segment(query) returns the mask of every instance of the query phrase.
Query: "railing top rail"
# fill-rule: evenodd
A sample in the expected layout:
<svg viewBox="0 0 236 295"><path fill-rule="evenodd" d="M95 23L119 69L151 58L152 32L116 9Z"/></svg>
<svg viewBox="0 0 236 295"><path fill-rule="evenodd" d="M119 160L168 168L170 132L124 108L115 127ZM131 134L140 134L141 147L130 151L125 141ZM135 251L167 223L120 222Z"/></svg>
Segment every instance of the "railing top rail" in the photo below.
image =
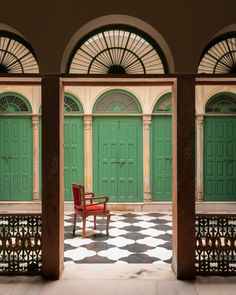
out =
<svg viewBox="0 0 236 295"><path fill-rule="evenodd" d="M43 213L38 211L32 212L26 212L23 211L19 212L0 212L0 217L9 216L41 216L42 214Z"/></svg>

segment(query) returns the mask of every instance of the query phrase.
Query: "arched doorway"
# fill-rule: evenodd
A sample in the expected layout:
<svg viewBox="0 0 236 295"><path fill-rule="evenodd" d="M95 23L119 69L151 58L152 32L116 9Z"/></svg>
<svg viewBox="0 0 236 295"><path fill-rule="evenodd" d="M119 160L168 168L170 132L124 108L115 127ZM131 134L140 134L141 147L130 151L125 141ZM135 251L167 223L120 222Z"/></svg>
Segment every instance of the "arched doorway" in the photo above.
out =
<svg viewBox="0 0 236 295"><path fill-rule="evenodd" d="M69 93L65 93L64 100L64 157L64 200L72 200L71 183L77 183L84 184L84 137L83 110L82 106L76 97Z"/></svg>
<svg viewBox="0 0 236 295"><path fill-rule="evenodd" d="M172 119L171 112L172 110L171 93L166 93L159 99L154 107L153 111L152 122L152 131L151 135L152 141L152 154L151 159L152 181L152 199L156 201L171 201L172 197Z"/></svg>
<svg viewBox="0 0 236 295"><path fill-rule="evenodd" d="M142 142L142 119L140 115L142 112L140 104L132 94L123 90L113 90L105 93L99 97L93 108L94 117L93 122L93 187L96 194L101 195L108 195L110 202L135 202L143 200Z"/></svg>
<svg viewBox="0 0 236 295"><path fill-rule="evenodd" d="M31 107L28 101L22 96L16 93L10 92L0 94L0 200L32 200L33 193L32 192L32 139L32 123L31 116L27 116L32 113Z"/></svg>
<svg viewBox="0 0 236 295"><path fill-rule="evenodd" d="M205 107L206 115L204 121L204 198L208 201L223 201L236 200L236 156L236 95L232 93L227 92L217 94L210 98Z"/></svg>
<svg viewBox="0 0 236 295"><path fill-rule="evenodd" d="M71 183L77 183L84 184L84 127L83 112L83 108L81 104L77 98L73 94L66 92L64 95L64 199L67 201L73 200L72 199ZM41 182L41 161L40 162L40 184ZM41 154L41 138L40 140L40 156ZM40 124L40 131L41 129L41 122ZM41 131L40 133L40 139L41 137ZM40 192L41 190L41 184L40 186Z"/></svg>

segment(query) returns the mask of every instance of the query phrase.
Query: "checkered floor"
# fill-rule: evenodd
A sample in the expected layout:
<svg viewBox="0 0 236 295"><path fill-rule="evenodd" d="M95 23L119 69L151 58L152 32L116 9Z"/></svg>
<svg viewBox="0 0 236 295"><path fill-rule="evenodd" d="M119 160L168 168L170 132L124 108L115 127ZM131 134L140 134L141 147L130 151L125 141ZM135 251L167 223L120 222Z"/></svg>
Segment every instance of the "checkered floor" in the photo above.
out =
<svg viewBox="0 0 236 295"><path fill-rule="evenodd" d="M172 251L171 239L172 237L172 216L168 213L150 213L137 212L133 213L112 213L108 238L105 233L105 220L102 218L97 218L97 230L93 230L93 220L88 218L86 225L86 239L81 239L81 228L82 224L79 216L77 222L75 239L72 235L72 215L65 215L65 254L65 263L152 263L156 264L171 263Z"/></svg>

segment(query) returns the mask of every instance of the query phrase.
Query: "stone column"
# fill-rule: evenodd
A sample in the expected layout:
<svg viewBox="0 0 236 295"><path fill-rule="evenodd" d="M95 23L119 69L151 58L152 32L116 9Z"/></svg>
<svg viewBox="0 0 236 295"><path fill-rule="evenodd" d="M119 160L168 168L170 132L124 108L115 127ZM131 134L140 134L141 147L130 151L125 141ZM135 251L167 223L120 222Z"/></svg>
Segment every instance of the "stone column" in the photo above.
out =
<svg viewBox="0 0 236 295"><path fill-rule="evenodd" d="M33 199L34 201L38 201L39 199L39 118L38 116L34 116L32 117L33 133Z"/></svg>
<svg viewBox="0 0 236 295"><path fill-rule="evenodd" d="M92 115L85 115L84 118L84 160L85 166L84 164L85 182L85 190L91 192L92 190Z"/></svg>
<svg viewBox="0 0 236 295"><path fill-rule="evenodd" d="M196 153L197 161L197 169L196 174L197 180L196 178L197 183L196 200L197 201L203 201L203 115L198 115L197 118L197 155Z"/></svg>
<svg viewBox="0 0 236 295"><path fill-rule="evenodd" d="M148 202L152 201L151 197L150 178L150 133L151 119L151 115L144 115L143 118L143 169L144 189L144 202Z"/></svg>

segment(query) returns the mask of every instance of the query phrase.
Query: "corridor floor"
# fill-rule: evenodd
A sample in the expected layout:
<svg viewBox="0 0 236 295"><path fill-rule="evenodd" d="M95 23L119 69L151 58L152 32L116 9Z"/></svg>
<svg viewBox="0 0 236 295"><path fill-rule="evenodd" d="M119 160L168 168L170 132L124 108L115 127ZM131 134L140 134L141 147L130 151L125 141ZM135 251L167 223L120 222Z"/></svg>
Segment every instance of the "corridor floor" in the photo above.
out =
<svg viewBox="0 0 236 295"><path fill-rule="evenodd" d="M65 227L65 264L78 263L100 263L157 264L171 264L172 248L171 242L172 234L172 217L170 213L155 213L139 212L129 213L112 212L108 238L105 233L105 224L106 220L102 218L97 218L97 230L93 230L93 219L88 218L86 225L86 238L82 240L81 233L82 222L79 216L76 225L76 235L73 239L72 232L73 214L66 214L64 223Z"/></svg>

